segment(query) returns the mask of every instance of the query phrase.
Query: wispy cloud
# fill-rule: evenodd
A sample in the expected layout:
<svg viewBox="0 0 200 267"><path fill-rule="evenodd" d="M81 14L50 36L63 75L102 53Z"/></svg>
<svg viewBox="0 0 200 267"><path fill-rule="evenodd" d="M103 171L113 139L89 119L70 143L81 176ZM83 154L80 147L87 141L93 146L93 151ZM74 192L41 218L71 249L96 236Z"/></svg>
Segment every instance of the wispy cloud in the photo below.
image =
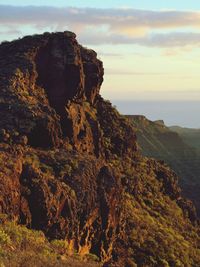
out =
<svg viewBox="0 0 200 267"><path fill-rule="evenodd" d="M86 44L134 44L152 47L175 47L191 45L200 45L200 31L198 32L200 21L200 12L161 11L141 10L126 8L128 9L112 9L78 8L69 7L61 8L43 6L39 7L33 6L29 6L21 7L0 5L0 28L8 28L8 31L13 30L14 26L16 31L21 30L22 27L27 25L35 29L35 31L49 28L59 30L73 29L79 34L79 39ZM157 33L163 29L167 30L167 33ZM195 28L195 31L190 29ZM187 32L184 30L188 28Z"/></svg>
<svg viewBox="0 0 200 267"><path fill-rule="evenodd" d="M165 48L170 47L176 47L195 46L199 46L200 44L200 31L199 33L189 32L182 32L158 33L150 33L149 35L142 37L133 37L127 36L123 34L107 33L95 32L97 33L90 34L86 33L80 34L79 38L80 38L82 42L89 44L95 45L102 44L135 44L143 46L154 47L161 47Z"/></svg>
<svg viewBox="0 0 200 267"><path fill-rule="evenodd" d="M66 22L78 24L77 23L88 25L103 25L107 24L114 29L127 28L128 26L135 27L159 28L180 27L199 26L200 22L200 13L198 12L163 11L155 11L131 9L106 9L84 8L72 8L68 7L66 8L26 6L24 7L10 6L0 5L0 23L18 23L16 24L32 23L36 24L39 22L50 23L48 22L64 25Z"/></svg>

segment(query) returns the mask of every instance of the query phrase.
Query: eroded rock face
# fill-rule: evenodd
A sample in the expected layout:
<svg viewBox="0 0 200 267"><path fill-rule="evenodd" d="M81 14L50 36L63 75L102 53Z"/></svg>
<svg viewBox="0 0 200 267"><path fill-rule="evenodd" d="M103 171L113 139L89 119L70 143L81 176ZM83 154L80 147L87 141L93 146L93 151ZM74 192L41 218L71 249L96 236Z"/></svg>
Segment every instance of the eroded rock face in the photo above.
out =
<svg viewBox="0 0 200 267"><path fill-rule="evenodd" d="M41 230L51 239L66 239L71 247L76 250L82 255L92 252L105 261L111 258L113 246L119 226L121 215L122 190L119 175L111 168L92 156L80 155L75 155L64 150L51 151L51 153L39 150L38 152L30 148L26 149L19 147L15 153L16 159L11 157L12 153L9 147L1 146L1 158L6 160L3 167L1 163L1 185L0 189L1 195L1 213L9 214L11 219L14 219L34 229Z"/></svg>
<svg viewBox="0 0 200 267"><path fill-rule="evenodd" d="M100 60L96 60L97 56L96 52L90 49L86 49L82 47L81 48L81 54L83 62L83 69L85 77L84 85L86 97L92 103L96 102L95 101L96 97L99 93L100 88L103 81L103 77L104 73L103 64Z"/></svg>
<svg viewBox="0 0 200 267"><path fill-rule="evenodd" d="M163 163L142 157L138 150L135 133L129 121L118 113L109 101L105 101L99 94L100 87L103 80L103 67L95 52L81 47L76 40L75 34L68 32L25 37L20 40L0 45L0 66L2 70L0 80L0 212L9 214L10 218L35 229L42 230L50 239L61 238L68 240L70 250L75 250L81 255L91 253L97 255L106 266L162 266L176 266L178 259L183 266L195 266L198 261L198 223L193 205L181 197L177 175Z"/></svg>
<svg viewBox="0 0 200 267"><path fill-rule="evenodd" d="M20 155L17 156L12 150L10 147L6 147L3 153L1 150L1 157L0 178L0 193L1 191L0 198L0 213L5 213L9 215L14 219L19 218L20 208L20 196L21 194L20 189L20 185L19 176L22 170L22 160Z"/></svg>
<svg viewBox="0 0 200 267"><path fill-rule="evenodd" d="M84 81L85 79L83 69L83 65L81 56L80 51L80 47L75 39L75 35L70 36L63 34L58 34L54 36L50 36L43 45L39 47L34 57L34 59L37 75L36 84L44 88L47 93L48 98L51 106L59 113L63 112L59 109L65 106L68 100L75 98L78 99L84 99Z"/></svg>
<svg viewBox="0 0 200 267"><path fill-rule="evenodd" d="M6 121L1 120L1 129L4 129L9 134L11 139L15 142L15 134L27 135L29 145L36 147L42 147L59 146L61 142L61 137L69 137L71 142L77 142L72 139L71 129L69 125L71 121L70 117L77 114L70 114L70 110L66 107L72 101L79 103L86 101L93 104L99 92L100 86L103 80L103 69L102 62L98 60L95 52L82 47L77 43L75 34L68 32L61 33L40 35L30 37L26 37L20 40L4 44L0 46L0 67L3 71L1 78L0 84L2 100L1 105L1 111L3 115L9 112ZM78 120L74 117L73 120Z"/></svg>

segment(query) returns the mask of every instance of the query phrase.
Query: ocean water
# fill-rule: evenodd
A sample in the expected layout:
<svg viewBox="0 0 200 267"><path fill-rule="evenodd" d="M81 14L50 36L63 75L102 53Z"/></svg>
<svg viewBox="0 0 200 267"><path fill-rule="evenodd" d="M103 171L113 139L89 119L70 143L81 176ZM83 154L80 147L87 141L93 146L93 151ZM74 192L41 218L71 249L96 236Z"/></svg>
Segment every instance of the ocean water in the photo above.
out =
<svg viewBox="0 0 200 267"><path fill-rule="evenodd" d="M136 115L145 115L148 119L153 120L157 120L162 119L167 126L178 125L183 127L194 128L200 128L200 101L127 101L111 100L112 104L116 106L119 112L123 114Z"/></svg>

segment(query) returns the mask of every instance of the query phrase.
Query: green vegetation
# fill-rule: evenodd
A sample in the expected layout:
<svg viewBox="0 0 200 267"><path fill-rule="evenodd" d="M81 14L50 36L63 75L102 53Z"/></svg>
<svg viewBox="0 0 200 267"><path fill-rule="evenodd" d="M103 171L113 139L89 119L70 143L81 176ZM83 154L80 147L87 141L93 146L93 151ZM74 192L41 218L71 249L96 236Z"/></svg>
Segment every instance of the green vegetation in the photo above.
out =
<svg viewBox="0 0 200 267"><path fill-rule="evenodd" d="M64 240L54 240L50 242L45 238L44 234L40 231L29 230L24 226L20 226L13 222L8 222L6 219L6 215L1 214L0 217L1 224L0 225L0 266L27 267L36 267L43 266L52 267L56 266L77 267L82 267L86 266L90 267L101 266L96 262L97 258L94 256L89 254L82 258L74 252L70 251L68 246L68 242Z"/></svg>
<svg viewBox="0 0 200 267"><path fill-rule="evenodd" d="M29 151L27 151L27 152L24 159L24 165L28 165L42 173L48 175L56 175L57 178L61 178L65 176L65 175L70 176L78 169L78 160L75 158L70 158L68 153L66 151L62 151L61 153L55 150L48 151L48 152L38 150L35 154L32 150Z"/></svg>
<svg viewBox="0 0 200 267"><path fill-rule="evenodd" d="M197 229L191 225L181 209L177 206L176 202L171 200L168 195L162 194L162 186L153 172L147 172L150 162L151 161L142 159L142 162L138 163L135 172L133 169L126 174L126 181L128 181L126 192L124 196L124 213L127 221L127 242L129 245L128 255L132 262L132 266L146 266L159 267L172 266L176 267L181 266L191 267L192 266L197 267L200 261L200 238ZM177 189L175 185L174 190L175 195Z"/></svg>

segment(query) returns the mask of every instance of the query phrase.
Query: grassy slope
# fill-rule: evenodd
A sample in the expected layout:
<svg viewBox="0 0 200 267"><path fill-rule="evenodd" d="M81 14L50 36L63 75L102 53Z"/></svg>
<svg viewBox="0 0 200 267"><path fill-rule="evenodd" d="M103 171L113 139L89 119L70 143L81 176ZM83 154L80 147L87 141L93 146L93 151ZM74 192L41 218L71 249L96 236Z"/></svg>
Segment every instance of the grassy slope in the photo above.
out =
<svg viewBox="0 0 200 267"><path fill-rule="evenodd" d="M101 265L94 261L98 258L91 254L84 258L82 258L70 250L70 249L66 241L62 240L54 240L50 242L45 238L44 234L40 231L29 230L24 226L17 225L15 222L11 222L5 221L6 216L1 214L0 235L0 266L24 267L41 266L52 267L56 266L77 267L83 267L87 265L89 267L97 267Z"/></svg>

